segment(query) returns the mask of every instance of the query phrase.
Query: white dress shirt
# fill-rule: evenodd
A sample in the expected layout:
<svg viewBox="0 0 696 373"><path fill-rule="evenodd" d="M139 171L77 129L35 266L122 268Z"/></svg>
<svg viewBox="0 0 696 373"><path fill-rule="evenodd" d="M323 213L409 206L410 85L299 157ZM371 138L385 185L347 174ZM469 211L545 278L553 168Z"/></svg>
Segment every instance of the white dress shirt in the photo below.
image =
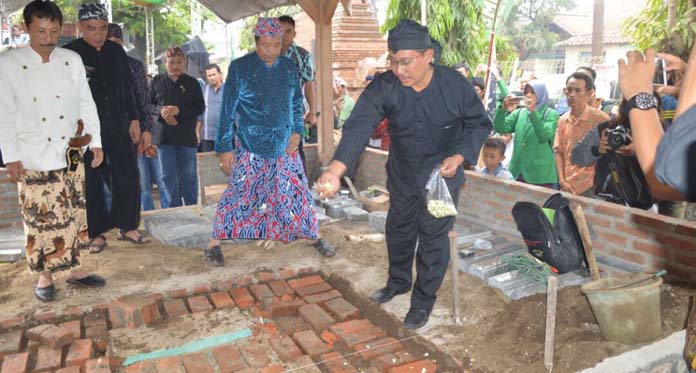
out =
<svg viewBox="0 0 696 373"><path fill-rule="evenodd" d="M86 77L85 68L79 55L72 51L61 48L55 48L49 57L49 62L43 63L40 55L29 46L25 48L11 50L0 54L0 150L5 163L22 161L24 169L39 171L57 170L67 167L66 154L69 138L75 135L78 119L82 119L86 127L82 134L89 133L92 137L90 147L101 148L100 125L97 110Z"/></svg>

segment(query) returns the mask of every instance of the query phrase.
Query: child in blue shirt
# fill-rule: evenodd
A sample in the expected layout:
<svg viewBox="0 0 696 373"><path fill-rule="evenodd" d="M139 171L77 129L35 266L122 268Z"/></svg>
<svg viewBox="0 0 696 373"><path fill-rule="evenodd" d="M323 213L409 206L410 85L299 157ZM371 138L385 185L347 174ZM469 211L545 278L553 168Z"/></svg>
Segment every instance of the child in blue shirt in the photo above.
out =
<svg viewBox="0 0 696 373"><path fill-rule="evenodd" d="M485 167L479 169L478 171L486 175L492 175L498 178L513 180L512 174L505 168L502 162L505 158L505 154L506 144L499 138L489 138L484 144L482 154Z"/></svg>

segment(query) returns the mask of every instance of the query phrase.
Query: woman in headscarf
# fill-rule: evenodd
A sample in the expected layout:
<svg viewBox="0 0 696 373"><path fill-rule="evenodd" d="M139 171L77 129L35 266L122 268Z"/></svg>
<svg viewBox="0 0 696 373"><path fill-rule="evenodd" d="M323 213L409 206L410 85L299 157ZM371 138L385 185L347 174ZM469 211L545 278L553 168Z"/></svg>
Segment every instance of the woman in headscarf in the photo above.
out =
<svg viewBox="0 0 696 373"><path fill-rule="evenodd" d="M515 179L519 181L550 188L558 189L558 179L553 150L553 145L559 114L554 110L548 107L548 94L545 84L538 80L532 80L524 86L524 97L514 96L508 96L504 99L504 103L496 112L494 120L494 130L500 134L514 133L514 148L509 170Z"/></svg>

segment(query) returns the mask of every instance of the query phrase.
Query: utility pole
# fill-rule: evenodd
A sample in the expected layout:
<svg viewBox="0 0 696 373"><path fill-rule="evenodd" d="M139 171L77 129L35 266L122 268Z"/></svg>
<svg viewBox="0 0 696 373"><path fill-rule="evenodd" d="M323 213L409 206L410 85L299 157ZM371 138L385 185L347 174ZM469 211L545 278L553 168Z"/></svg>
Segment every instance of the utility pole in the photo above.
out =
<svg viewBox="0 0 696 373"><path fill-rule="evenodd" d="M604 19L604 0L594 0L593 19L592 48L591 53L592 57L592 61L589 65L593 65L602 58L603 54L602 47L603 49L603 41Z"/></svg>
<svg viewBox="0 0 696 373"><path fill-rule="evenodd" d="M427 6L426 1L428 0L420 0L421 10L421 24L425 26L427 26Z"/></svg>
<svg viewBox="0 0 696 373"><path fill-rule="evenodd" d="M155 55L154 36L154 23L153 21L152 10L150 6L144 7L145 13L145 29L146 44L145 63L147 71L150 75L156 73Z"/></svg>

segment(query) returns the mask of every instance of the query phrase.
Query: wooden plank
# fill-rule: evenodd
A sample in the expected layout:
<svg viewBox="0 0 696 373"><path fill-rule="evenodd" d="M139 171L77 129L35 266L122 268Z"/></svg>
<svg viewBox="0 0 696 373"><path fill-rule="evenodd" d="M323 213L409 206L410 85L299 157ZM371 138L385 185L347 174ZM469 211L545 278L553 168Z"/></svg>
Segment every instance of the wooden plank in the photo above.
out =
<svg viewBox="0 0 696 373"><path fill-rule="evenodd" d="M557 289L558 279L554 276L549 276L547 284L547 304L546 325L545 338L544 361L545 367L551 372L553 368L553 357L554 353L555 331L557 298Z"/></svg>
<svg viewBox="0 0 696 373"><path fill-rule="evenodd" d="M296 2L311 19L316 23L320 23L320 16L319 9L317 1L321 0L296 0Z"/></svg>
<svg viewBox="0 0 696 373"><path fill-rule="evenodd" d="M583 245L588 263L592 281L601 279L595 256L593 251L593 247L590 235L585 216L583 211L582 206L578 206L572 211L581 236Z"/></svg>
<svg viewBox="0 0 696 373"><path fill-rule="evenodd" d="M453 308L452 306L453 313L452 317L455 325L460 325L459 294L458 286L459 282L458 277L459 271L458 266L457 239L457 235L455 231L450 231L448 235L450 243L450 268L453 298Z"/></svg>
<svg viewBox="0 0 696 373"><path fill-rule="evenodd" d="M317 42L316 48L317 54L317 83L318 93L317 97L318 101L317 106L321 114L318 120L318 160L322 166L327 166L333 156L334 149L333 138L333 81L332 58L332 38L331 17L328 17L330 23L320 22L315 23L316 38ZM324 17L324 12L328 12L330 4L323 3L324 5L320 9L322 13L320 19ZM337 3L338 0L329 0Z"/></svg>
<svg viewBox="0 0 696 373"><path fill-rule="evenodd" d="M333 16L338 5L339 0L321 0L322 8L320 12L323 24L331 25Z"/></svg>

